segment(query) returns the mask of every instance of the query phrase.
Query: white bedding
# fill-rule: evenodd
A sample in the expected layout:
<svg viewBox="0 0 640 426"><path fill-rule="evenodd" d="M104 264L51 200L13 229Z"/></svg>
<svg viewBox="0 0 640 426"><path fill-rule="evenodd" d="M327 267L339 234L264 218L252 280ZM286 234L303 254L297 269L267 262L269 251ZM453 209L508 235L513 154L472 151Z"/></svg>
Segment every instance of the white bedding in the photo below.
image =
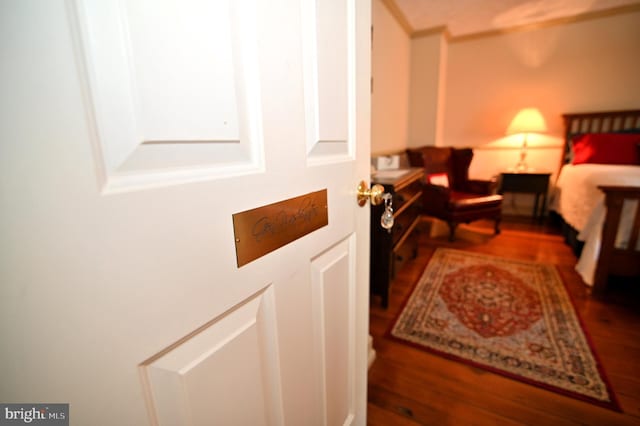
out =
<svg viewBox="0 0 640 426"><path fill-rule="evenodd" d="M578 165L566 165L562 168L557 181L555 191L550 208L560 214L566 222L579 232L583 230L596 205L604 199L604 194L596 187L600 185L640 186L640 166L589 164L582 164Z"/></svg>
<svg viewBox="0 0 640 426"><path fill-rule="evenodd" d="M640 186L640 166L603 165L597 164L564 165L557 180L555 191L550 208L560 214L567 223L579 232L578 239L585 242L581 256L577 264L576 269L586 284L593 285L593 278L600 249L601 230L606 213L604 205L604 193L596 187L600 185ZM637 202L625 202L621 223L616 240L616 247L624 246L629 234L634 211L637 207Z"/></svg>

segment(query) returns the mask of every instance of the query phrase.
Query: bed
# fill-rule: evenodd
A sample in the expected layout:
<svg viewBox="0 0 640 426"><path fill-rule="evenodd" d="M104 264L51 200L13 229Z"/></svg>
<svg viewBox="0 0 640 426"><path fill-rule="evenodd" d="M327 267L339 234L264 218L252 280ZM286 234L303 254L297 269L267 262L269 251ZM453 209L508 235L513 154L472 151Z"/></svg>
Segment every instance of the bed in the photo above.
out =
<svg viewBox="0 0 640 426"><path fill-rule="evenodd" d="M567 242L571 244L580 256L575 268L587 285L593 286L593 294L599 296L604 294L610 275L640 277L640 242L638 237L640 224L640 110L627 110L589 113L564 114L565 133L563 157L550 208L560 216L564 223Z"/></svg>

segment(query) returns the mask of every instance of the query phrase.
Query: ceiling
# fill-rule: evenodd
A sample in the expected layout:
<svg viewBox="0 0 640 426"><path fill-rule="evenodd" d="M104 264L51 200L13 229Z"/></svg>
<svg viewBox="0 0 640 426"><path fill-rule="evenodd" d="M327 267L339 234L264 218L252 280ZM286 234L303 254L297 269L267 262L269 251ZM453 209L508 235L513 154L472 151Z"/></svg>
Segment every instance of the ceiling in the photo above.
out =
<svg viewBox="0 0 640 426"><path fill-rule="evenodd" d="M603 13L622 8L627 8L631 5L640 6L640 2L636 0L389 0L384 3L393 3L396 9L404 18L411 32L427 30L446 26L450 35L456 37L538 23L596 12Z"/></svg>

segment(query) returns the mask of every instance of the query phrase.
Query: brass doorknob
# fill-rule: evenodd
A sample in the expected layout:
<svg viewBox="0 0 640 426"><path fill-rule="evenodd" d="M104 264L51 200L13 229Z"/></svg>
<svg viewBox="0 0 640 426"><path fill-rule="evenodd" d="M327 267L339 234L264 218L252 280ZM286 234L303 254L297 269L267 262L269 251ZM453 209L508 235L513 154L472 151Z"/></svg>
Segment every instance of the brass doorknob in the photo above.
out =
<svg viewBox="0 0 640 426"><path fill-rule="evenodd" d="M362 207L366 204L367 200L370 200L372 205L380 205L383 199L382 196L384 192L384 187L378 183L374 185L369 189L365 181L361 181L358 186L357 191L357 197L358 205Z"/></svg>

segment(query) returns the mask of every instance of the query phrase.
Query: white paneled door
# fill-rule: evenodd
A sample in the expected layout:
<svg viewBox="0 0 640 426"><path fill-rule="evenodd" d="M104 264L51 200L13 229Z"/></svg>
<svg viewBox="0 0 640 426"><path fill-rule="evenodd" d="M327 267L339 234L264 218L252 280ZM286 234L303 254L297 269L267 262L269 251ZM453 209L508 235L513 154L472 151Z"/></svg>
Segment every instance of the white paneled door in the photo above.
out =
<svg viewBox="0 0 640 426"><path fill-rule="evenodd" d="M71 425L365 425L368 311L368 209L356 206L356 184L369 175L370 0L5 0L0 4L0 232L2 236L0 263L0 402L69 403ZM326 205L312 205L313 214L327 213L327 224L295 238L239 267L235 251L260 246L263 237L277 239L309 212L308 207L251 231L255 242L234 234L233 214L326 190Z"/></svg>

